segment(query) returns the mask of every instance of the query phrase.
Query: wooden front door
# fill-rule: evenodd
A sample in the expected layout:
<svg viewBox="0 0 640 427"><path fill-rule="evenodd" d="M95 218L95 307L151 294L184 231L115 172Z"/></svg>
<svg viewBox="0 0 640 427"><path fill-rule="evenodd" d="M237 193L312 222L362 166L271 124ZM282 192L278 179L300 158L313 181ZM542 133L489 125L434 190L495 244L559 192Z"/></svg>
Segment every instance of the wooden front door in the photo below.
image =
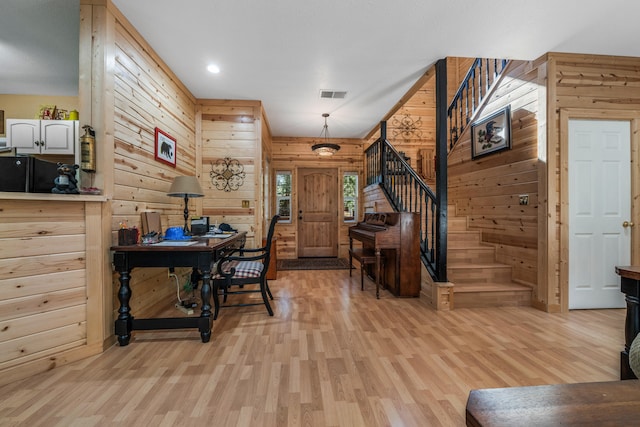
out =
<svg viewBox="0 0 640 427"><path fill-rule="evenodd" d="M298 173L297 191L298 197L298 209L297 213L298 221L298 257L338 257L338 169L317 169L300 169Z"/></svg>

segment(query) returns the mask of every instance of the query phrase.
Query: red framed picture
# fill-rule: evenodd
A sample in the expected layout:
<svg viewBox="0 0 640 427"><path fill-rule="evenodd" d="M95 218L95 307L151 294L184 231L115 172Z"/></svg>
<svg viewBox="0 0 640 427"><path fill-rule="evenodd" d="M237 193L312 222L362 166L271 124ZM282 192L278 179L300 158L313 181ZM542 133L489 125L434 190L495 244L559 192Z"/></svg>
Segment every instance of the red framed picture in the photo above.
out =
<svg viewBox="0 0 640 427"><path fill-rule="evenodd" d="M177 148L176 139L165 132L156 127L155 130L155 159L166 164L176 167L176 152Z"/></svg>

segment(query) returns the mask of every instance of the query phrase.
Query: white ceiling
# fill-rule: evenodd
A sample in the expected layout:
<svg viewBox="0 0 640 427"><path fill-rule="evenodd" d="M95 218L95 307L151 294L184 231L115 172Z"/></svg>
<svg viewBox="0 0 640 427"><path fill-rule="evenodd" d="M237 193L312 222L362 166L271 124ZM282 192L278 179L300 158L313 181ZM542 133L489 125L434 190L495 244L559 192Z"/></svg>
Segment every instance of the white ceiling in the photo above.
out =
<svg viewBox="0 0 640 427"><path fill-rule="evenodd" d="M0 0L0 94L51 95L76 96L78 89L79 0Z"/></svg>
<svg viewBox="0 0 640 427"><path fill-rule="evenodd" d="M625 0L596 1L592 0L335 0L313 1L291 0L112 0L196 98L261 100L264 104L273 134L277 136L319 136L323 123L322 113L331 113L328 121L330 137L364 137L434 62L447 56L534 59L548 51L640 56L640 2ZM0 0L0 93L58 94L67 95L77 87L77 59L74 74L66 49L78 41L64 31L78 26L77 0ZM324 89L348 91L345 99L320 99L319 92ZM212 61L220 66L221 72L215 76L204 69ZM33 22L26 14L40 11L40 21ZM54 24L56 18L65 18L70 22Z"/></svg>

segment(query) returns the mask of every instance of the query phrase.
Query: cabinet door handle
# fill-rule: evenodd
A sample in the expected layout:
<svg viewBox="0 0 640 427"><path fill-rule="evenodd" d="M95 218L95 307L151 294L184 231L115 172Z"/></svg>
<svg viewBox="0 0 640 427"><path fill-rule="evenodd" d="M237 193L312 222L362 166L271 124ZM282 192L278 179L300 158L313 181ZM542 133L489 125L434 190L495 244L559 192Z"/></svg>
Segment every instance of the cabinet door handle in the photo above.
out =
<svg viewBox="0 0 640 427"><path fill-rule="evenodd" d="M634 222L624 221L622 225L624 227L622 228L632 227L636 224L632 223Z"/></svg>

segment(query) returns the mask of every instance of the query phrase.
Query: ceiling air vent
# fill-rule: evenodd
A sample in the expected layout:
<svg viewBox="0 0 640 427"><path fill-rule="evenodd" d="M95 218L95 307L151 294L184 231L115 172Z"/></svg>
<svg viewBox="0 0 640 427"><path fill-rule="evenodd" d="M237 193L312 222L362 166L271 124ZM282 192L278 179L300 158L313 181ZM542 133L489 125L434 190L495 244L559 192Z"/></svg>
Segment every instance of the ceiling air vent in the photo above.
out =
<svg viewBox="0 0 640 427"><path fill-rule="evenodd" d="M344 91L324 90L320 90L320 98L327 99L345 99L347 93L348 92Z"/></svg>

